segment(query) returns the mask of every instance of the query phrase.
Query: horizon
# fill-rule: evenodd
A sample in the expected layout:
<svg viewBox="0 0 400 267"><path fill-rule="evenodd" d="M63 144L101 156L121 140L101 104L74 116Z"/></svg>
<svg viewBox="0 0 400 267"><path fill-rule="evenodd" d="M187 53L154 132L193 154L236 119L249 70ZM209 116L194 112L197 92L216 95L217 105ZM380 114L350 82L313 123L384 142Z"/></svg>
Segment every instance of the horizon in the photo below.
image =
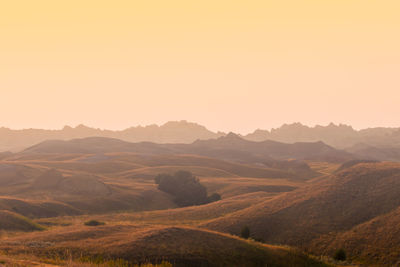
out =
<svg viewBox="0 0 400 267"><path fill-rule="evenodd" d="M279 129L285 126L289 126L297 124L307 127L311 129L318 127L327 127L332 125L338 127L343 126L352 128L355 131L359 131L371 129L382 128L388 128L395 129L400 128L400 126L391 127L379 126L363 128L356 128L352 125L341 123L335 123L331 122L327 124L323 125L320 124L310 125L300 122L284 123L277 127L267 128L258 127L252 131L247 132L233 131L229 130L227 131L216 129L212 129L205 125L201 124L197 122L184 120L170 120L159 124L155 123L143 125L135 125L124 128L116 129L97 127L92 126L81 123L74 125L65 125L59 128L42 128L38 127L20 128L13 128L5 126L0 126L0 129L5 128L13 131L30 130L42 130L59 131L63 130L68 127L74 129L78 128L82 126L92 129L104 131L115 131L113 132L123 131L132 128L144 128L152 126L162 127L166 124L171 123L182 123L195 124L204 127L208 130L214 133L222 133L226 134L231 133L238 134L242 136L248 135L253 133L258 130L266 131L270 132L273 130Z"/></svg>

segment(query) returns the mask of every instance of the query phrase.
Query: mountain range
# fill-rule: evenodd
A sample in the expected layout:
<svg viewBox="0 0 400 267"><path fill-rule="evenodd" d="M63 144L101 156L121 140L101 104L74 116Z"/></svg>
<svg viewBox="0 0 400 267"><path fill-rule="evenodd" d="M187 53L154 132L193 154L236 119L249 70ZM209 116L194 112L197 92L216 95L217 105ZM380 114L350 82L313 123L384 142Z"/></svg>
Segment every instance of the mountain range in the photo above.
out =
<svg viewBox="0 0 400 267"><path fill-rule="evenodd" d="M300 123L295 123L291 124L283 124L280 128L269 130L261 130L259 129L252 133L245 136L246 139L255 141L268 140L273 140L287 143L300 142L310 142L321 141L329 145L339 148L345 148L353 146L360 143L368 144L373 146L400 145L400 128L386 128L382 127L370 128L359 130L355 130L350 126L341 124L337 125L332 123L326 126L322 126L318 125L314 127L305 126Z"/></svg>
<svg viewBox="0 0 400 267"><path fill-rule="evenodd" d="M14 130L6 128L0 128L0 151L8 151L17 152L47 140L70 140L78 138L95 137L103 137L112 138L134 143L147 142L162 144L195 144L203 140L217 139L221 137L229 135L229 133L219 132L214 132L201 125L195 123L184 121L171 121L160 126L154 125L133 127L119 131L96 129L81 125L74 128L67 126L60 130L28 129L18 130ZM396 161L400 160L400 128L371 128L360 130L355 130L351 126L330 124L326 126L319 126L311 127L303 125L299 123L285 124L279 128L270 130L257 130L252 133L245 135L236 134L244 140L260 142L263 141L273 141L292 144L299 143L322 142L332 147L346 151L360 158L374 160L385 160Z"/></svg>
<svg viewBox="0 0 400 267"><path fill-rule="evenodd" d="M143 141L158 143L191 143L198 139L208 139L217 138L226 134L222 133L215 133L198 124L185 121L171 121L160 126L154 125L132 127L124 130L118 131L106 130L91 128L81 124L74 128L66 125L63 129L59 130L32 129L14 130L5 127L0 128L0 151L18 151L46 140L69 140L77 138L94 137L106 137L119 139L130 142L145 142Z"/></svg>
<svg viewBox="0 0 400 267"><path fill-rule="evenodd" d="M347 161L357 159L355 156L343 150L336 149L322 142L300 142L289 144L268 140L259 142L246 140L232 132L227 135L216 139L202 140L198 140L190 144L161 144L146 142L132 143L113 138L99 137L90 137L65 141L63 140L47 140L26 149L21 153L51 153L55 154L66 153L88 153L97 154L115 152L127 152L148 155L182 154L187 155L197 155L221 159L235 162L267 165L277 161L288 160L310 160L342 163Z"/></svg>

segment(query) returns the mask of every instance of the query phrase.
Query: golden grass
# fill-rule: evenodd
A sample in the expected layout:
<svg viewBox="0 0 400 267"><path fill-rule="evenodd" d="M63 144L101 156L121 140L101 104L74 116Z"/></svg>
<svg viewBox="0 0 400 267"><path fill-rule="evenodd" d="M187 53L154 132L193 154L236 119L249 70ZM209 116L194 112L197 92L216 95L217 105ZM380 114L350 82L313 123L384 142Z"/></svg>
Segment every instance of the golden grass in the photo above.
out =
<svg viewBox="0 0 400 267"><path fill-rule="evenodd" d="M31 254L7 255L0 255L0 266L9 267L68 267L172 267L173 265L167 262L162 262L159 264L143 263L145 264L131 264L125 260L119 259L97 262L85 262L84 260L76 261L72 259L63 260L59 259L43 259Z"/></svg>
<svg viewBox="0 0 400 267"><path fill-rule="evenodd" d="M199 265L214 266L259 266L267 264L271 266L326 266L326 265L299 252L283 247L265 245L249 240L244 240L237 237L208 230L179 226L144 225L140 224L112 225L108 224L104 226L93 227L81 226L72 226L52 229L48 231L17 236L0 241L0 249L7 251L7 255L16 255L29 252L39 258L63 261L76 261L105 263L119 259L134 264L140 264L148 262L168 261L177 266L195 266Z"/></svg>
<svg viewBox="0 0 400 267"><path fill-rule="evenodd" d="M16 213L4 210L0 210L0 230L13 231L27 231L44 230L44 227L38 224L23 216Z"/></svg>
<svg viewBox="0 0 400 267"><path fill-rule="evenodd" d="M6 160L0 161L0 166L15 166L6 173L0 172L0 178L5 175L11 181L17 180L21 182L0 187L0 195L22 200L22 202L9 205L2 201L3 209L15 210L26 216L33 217L50 217L64 215L75 215L81 213L106 213L114 211L138 211L163 209L176 207L170 196L158 190L152 178L161 172L174 172L181 169L192 171L201 178L208 188L209 193L219 193L224 198L237 195L255 192L267 192L266 197L271 197L286 191L290 191L304 183L304 181L297 182L275 177L283 174L281 170L272 169L234 163L206 157L190 155L175 155L145 156L132 153L107 153L98 155L90 154L26 154L14 155ZM57 168L57 172L64 176L60 182L49 183L54 177L50 176L44 177L52 168ZM237 173L245 174L263 178L240 178Z"/></svg>
<svg viewBox="0 0 400 267"><path fill-rule="evenodd" d="M349 257L360 260L368 258L368 263L373 262L389 266L398 262L398 253L400 246L400 233L397 226L400 222L399 212L393 213L400 205L400 163L378 163L360 164L330 176L322 178L293 192L285 193L273 198L218 218L213 219L203 224L204 227L226 232L239 234L242 225L248 225L256 238L262 238L267 242L282 244L288 244L306 249L312 249L315 253L333 255L333 251L343 246L348 249ZM387 217L381 217L387 213ZM374 224L380 226L374 228Z"/></svg>
<svg viewBox="0 0 400 267"><path fill-rule="evenodd" d="M307 161L307 163L310 167L311 169L324 175L330 175L334 173L341 165L342 164L336 163L325 162Z"/></svg>
<svg viewBox="0 0 400 267"><path fill-rule="evenodd" d="M301 253L285 247L270 246L205 229L198 229L197 226L209 221L221 218L227 218L232 215L278 197L288 191L304 186L307 182L291 180L281 177L289 177L285 171L242 164L238 164L194 155L175 155L145 157L130 153L111 153L101 156L88 154L44 155L20 155L0 164L15 164L20 172L25 175L23 182L17 185L0 188L0 194L9 195L25 203L27 210L37 206L47 209L47 217L63 214L61 206L54 205L68 202L67 206L87 214L80 216L58 216L54 218L42 218L34 221L47 226L48 230L38 233L15 233L3 235L0 241L0 249L13 256L29 252L26 261L68 266L105 266L119 263L140 264L148 262L158 263L165 260L177 265L206 264L213 266L264 266L266 262L270 266L325 266L324 264ZM173 172L181 169L193 171L207 187L210 193L218 192L223 196L223 200L205 205L176 209L169 196L157 189L152 177L160 172ZM55 168L68 180L77 180L90 174L93 183L86 184L71 182L69 190L35 187L35 181L51 168ZM102 194L83 194L79 191L96 184L109 190L101 190ZM93 227L84 226L84 222L92 219L107 223L105 225ZM60 213L51 213L48 203L52 203L51 208ZM9 210L23 206L7 205ZM46 197L46 201L38 200Z"/></svg>
<svg viewBox="0 0 400 267"><path fill-rule="evenodd" d="M370 266L392 266L398 263L399 259L400 243L400 207L391 212L381 215L341 233L331 234L324 235L313 241L311 245L312 250L321 254L332 255L337 248L344 248L351 260Z"/></svg>

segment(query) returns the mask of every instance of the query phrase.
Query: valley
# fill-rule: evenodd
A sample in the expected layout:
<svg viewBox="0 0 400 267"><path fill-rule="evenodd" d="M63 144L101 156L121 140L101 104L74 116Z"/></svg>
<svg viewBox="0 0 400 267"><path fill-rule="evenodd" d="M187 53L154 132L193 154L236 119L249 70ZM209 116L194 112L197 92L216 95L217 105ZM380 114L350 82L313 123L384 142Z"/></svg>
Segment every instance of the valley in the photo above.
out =
<svg viewBox="0 0 400 267"><path fill-rule="evenodd" d="M384 251L393 251L388 255L379 248L371 249L373 245L383 241L372 240L367 249L363 240L376 235L376 231L389 231L388 227L395 224L400 203L400 167L398 163L361 160L356 156L320 143L287 144L265 141L258 142L245 140L232 134L217 139L181 144L131 143L114 139L92 137L67 141L46 141L17 153L10 153L0 159L0 206L1 230L0 249L10 260L22 257L58 265L66 265L70 261L80 264L93 264L101 258L102 264L118 260L127 264L160 264L164 261L177 266L264 266L333 266L338 264L332 258L338 248L346 248L348 264L394 264L397 260L395 245ZM207 204L181 207L169 193L159 190L154 179L159 174L173 174L181 171L189 172L205 187L208 195L217 194L219 198ZM241 238L242 227L248 227L250 239Z"/></svg>

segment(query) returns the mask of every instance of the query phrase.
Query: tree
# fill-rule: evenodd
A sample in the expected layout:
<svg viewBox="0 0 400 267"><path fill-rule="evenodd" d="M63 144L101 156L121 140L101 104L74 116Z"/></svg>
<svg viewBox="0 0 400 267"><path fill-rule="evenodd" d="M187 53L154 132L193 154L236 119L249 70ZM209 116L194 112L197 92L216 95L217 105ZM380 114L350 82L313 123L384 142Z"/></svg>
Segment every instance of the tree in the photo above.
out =
<svg viewBox="0 0 400 267"><path fill-rule="evenodd" d="M180 206L187 206L204 204L209 202L207 195L207 190L191 172L185 171L177 171L174 175L166 174L160 174L155 177L155 181L158 185L158 189L172 195L176 204Z"/></svg>
<svg viewBox="0 0 400 267"><path fill-rule="evenodd" d="M334 257L335 260L341 261L345 261L346 259L346 253L344 249L342 248L340 249L339 249L335 252Z"/></svg>
<svg viewBox="0 0 400 267"><path fill-rule="evenodd" d="M241 230L241 237L247 239L250 237L250 230L248 226L244 226Z"/></svg>

